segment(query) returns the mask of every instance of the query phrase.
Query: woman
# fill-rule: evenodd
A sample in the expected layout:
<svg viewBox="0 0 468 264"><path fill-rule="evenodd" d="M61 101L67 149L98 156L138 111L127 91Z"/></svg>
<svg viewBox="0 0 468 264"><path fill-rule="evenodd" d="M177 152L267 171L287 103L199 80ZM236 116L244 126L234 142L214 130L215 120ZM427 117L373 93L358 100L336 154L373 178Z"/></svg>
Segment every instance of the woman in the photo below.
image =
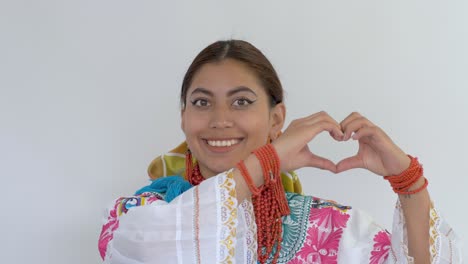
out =
<svg viewBox="0 0 468 264"><path fill-rule="evenodd" d="M418 263L459 263L461 258L454 234L432 205L426 187L428 182L417 159L406 154L378 127L358 113L353 113L339 123L324 111L293 121L282 134L286 113L281 84L272 65L260 51L244 40L217 41L206 48L194 59L183 80L181 95L181 126L187 141L171 152L154 160L149 169L149 174L154 181L131 197L117 199L109 211L99 242L100 254L107 263L283 263ZM293 171L303 167L314 167L338 173L354 168L364 168L388 180L399 198L395 211L392 235L378 226L362 212L322 199L302 195L299 182ZM314 155L306 145L323 131L327 131L336 141L359 140L359 149L357 154L336 164L325 158Z"/></svg>

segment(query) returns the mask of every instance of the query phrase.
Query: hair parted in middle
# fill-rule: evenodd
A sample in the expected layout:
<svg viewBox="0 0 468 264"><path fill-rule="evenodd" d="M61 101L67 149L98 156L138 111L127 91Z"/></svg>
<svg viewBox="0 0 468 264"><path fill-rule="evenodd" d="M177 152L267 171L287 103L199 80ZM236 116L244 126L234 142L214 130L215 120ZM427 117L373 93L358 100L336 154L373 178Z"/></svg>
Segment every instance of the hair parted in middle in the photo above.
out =
<svg viewBox="0 0 468 264"><path fill-rule="evenodd" d="M203 65L210 63L215 63L220 62L226 59L232 59L241 62L251 70L257 78L267 94L270 96L270 108L284 101L283 100L283 88L276 72L272 64L261 51L247 41L231 39L231 40L218 41L211 44L202 50L195 58L189 67L184 77L181 89L180 101L182 109L185 109L187 92L192 82L193 78Z"/></svg>

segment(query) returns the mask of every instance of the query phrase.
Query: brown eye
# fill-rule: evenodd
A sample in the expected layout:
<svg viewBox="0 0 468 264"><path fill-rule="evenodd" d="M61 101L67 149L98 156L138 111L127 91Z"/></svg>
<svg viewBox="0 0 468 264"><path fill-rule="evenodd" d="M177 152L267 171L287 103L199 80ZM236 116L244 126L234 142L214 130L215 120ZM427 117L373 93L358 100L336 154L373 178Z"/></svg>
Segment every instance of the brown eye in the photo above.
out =
<svg viewBox="0 0 468 264"><path fill-rule="evenodd" d="M197 107L205 107L210 106L210 102L209 104L208 100L204 99L197 99L191 102L192 104L193 105Z"/></svg>
<svg viewBox="0 0 468 264"><path fill-rule="evenodd" d="M242 107L243 106L247 106L253 103L254 102L250 100L245 98L238 98L240 99L236 99L233 103L234 106L238 106Z"/></svg>

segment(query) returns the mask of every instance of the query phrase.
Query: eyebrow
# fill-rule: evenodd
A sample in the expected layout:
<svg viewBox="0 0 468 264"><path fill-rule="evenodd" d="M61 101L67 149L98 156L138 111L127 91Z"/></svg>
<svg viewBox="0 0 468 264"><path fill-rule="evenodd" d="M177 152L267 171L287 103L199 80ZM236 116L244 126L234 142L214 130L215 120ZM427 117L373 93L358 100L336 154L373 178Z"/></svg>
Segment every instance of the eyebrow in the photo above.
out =
<svg viewBox="0 0 468 264"><path fill-rule="evenodd" d="M227 93L228 98L229 97L237 93L242 92L247 92L251 93L256 96L258 95L251 89L245 86L239 86L231 90ZM194 89L191 94L192 95L196 93L200 93L204 94L208 96L214 96L213 92L201 87L197 87L199 88Z"/></svg>
<svg viewBox="0 0 468 264"><path fill-rule="evenodd" d="M231 96L237 93L242 92L249 92L256 96L258 95L251 89L245 86L240 86L235 88L234 89L229 91L227 94L229 96Z"/></svg>
<svg viewBox="0 0 468 264"><path fill-rule="evenodd" d="M210 91L204 88L199 87L199 88L194 89L191 94L192 95L196 93L200 93L205 94L209 96L213 96L213 93Z"/></svg>

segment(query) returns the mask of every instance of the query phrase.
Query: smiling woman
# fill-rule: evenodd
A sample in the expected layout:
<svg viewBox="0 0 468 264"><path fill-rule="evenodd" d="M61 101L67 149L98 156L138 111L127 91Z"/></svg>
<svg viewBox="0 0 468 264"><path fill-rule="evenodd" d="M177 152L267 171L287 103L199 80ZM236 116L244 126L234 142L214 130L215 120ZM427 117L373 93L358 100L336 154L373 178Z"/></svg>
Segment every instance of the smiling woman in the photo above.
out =
<svg viewBox="0 0 468 264"><path fill-rule="evenodd" d="M202 175L208 178L234 167L236 163L248 156L250 152L266 144L268 136L272 137L279 132L284 120L284 108L282 104L278 104L272 107L269 106L270 97L260 85L255 75L249 71L247 67L240 62L231 59L227 59L220 62L206 64L198 70L187 92L187 102L182 110L182 128L186 136L186 140L193 154L197 158Z"/></svg>
<svg viewBox="0 0 468 264"><path fill-rule="evenodd" d="M118 198L107 214L99 241L99 250L105 263L352 263L461 263L461 256L455 234L433 206L426 188L428 182L417 159L407 154L392 142L384 131L358 113L353 113L339 123L325 112L316 113L292 122L282 133L286 112L281 84L272 65L262 53L248 42L237 40L217 41L201 51L189 68L182 84L181 99L182 128L187 140L169 153L155 159L148 170L152 183L136 192L135 196ZM388 180L398 198L394 219L392 234L383 229L363 212L328 200L303 195L295 170L304 167L315 167L337 173L355 168L364 168ZM311 152L306 145L323 131L327 131L336 141L358 140L359 149L356 155L345 159L336 164Z"/></svg>

